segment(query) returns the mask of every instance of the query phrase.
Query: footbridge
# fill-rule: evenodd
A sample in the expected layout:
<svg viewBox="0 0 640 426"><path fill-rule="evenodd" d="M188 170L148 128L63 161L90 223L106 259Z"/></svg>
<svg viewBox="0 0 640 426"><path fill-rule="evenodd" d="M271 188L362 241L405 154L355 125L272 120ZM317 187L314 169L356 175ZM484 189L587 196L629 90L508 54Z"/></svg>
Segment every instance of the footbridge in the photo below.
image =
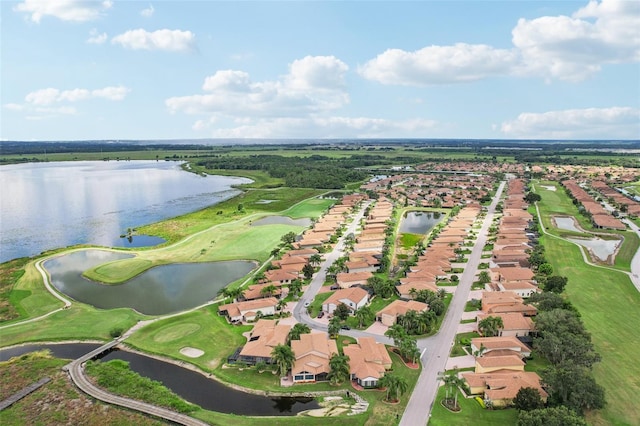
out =
<svg viewBox="0 0 640 426"><path fill-rule="evenodd" d="M84 363L102 354L111 350L121 342L121 339L115 339L75 360L62 368L69 373L71 379L78 388L85 393L97 399L107 403L124 407L145 413L155 417L186 426L207 426L205 422L171 410L151 404L116 395L106 391L96 386L90 382L84 373Z"/></svg>

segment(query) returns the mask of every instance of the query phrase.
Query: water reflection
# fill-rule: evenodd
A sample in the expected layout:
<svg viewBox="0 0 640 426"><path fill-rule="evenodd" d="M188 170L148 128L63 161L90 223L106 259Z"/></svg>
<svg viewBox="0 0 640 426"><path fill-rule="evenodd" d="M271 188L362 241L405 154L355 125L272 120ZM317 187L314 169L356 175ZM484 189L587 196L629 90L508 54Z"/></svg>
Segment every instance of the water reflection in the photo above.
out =
<svg viewBox="0 0 640 426"><path fill-rule="evenodd" d="M413 211L411 212L407 212L402 219L399 230L400 233L425 234L429 232L442 218L442 214L438 212L419 212Z"/></svg>
<svg viewBox="0 0 640 426"><path fill-rule="evenodd" d="M114 359L120 359L128 362L131 369L141 375L161 382L167 387L186 400L209 410L230 414L258 416L294 415L303 411L319 408L318 402L314 398L294 397L268 397L250 394L230 388L197 372L169 363L139 354L116 350L105 355L101 360L106 361ZM49 349L55 357L66 359L76 359L101 345L96 344L74 343L72 344L37 344L20 346L8 349L0 350L0 361L5 361L13 357L38 350Z"/></svg>
<svg viewBox="0 0 640 426"><path fill-rule="evenodd" d="M123 162L82 161L78 162L59 162L6 165L0 167L0 185L2 189L2 202L0 206L0 262L23 256L31 256L50 249L85 243L109 246L120 245L120 235L127 229L188 213L214 204L237 195L239 191L231 188L232 185L250 182L248 179L224 176L212 176L204 177L181 170L178 163L172 162L139 161Z"/></svg>
<svg viewBox="0 0 640 426"><path fill-rule="evenodd" d="M162 265L151 269L122 284L116 285L104 285L88 280L81 275L83 271L103 263L131 257L131 255L100 250L84 250L63 255L46 261L44 266L50 274L52 284L60 291L76 300L103 309L128 307L147 315L161 315L193 308L215 298L220 290L228 284L246 275L255 267L255 263L250 261L234 261Z"/></svg>

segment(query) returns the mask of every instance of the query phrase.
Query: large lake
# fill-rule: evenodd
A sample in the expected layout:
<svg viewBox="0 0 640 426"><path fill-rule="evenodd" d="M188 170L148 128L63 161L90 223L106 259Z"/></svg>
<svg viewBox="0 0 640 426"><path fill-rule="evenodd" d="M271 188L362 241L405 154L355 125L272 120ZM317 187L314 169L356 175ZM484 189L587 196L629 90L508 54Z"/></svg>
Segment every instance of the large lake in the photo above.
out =
<svg viewBox="0 0 640 426"><path fill-rule="evenodd" d="M181 170L179 163L162 161L84 161L80 162L55 162L0 166L0 262L23 256L32 256L51 249L84 243L115 247L127 246L127 240L119 237L128 229L201 209L230 198L240 193L232 185L248 183L250 179L222 176L210 176L204 177Z"/></svg>

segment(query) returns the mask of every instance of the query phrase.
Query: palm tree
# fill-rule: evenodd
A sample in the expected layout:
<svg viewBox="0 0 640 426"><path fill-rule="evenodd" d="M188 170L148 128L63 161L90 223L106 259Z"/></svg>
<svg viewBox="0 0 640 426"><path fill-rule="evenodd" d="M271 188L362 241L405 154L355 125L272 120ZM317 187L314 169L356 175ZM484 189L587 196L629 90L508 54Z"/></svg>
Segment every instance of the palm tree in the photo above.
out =
<svg viewBox="0 0 640 426"><path fill-rule="evenodd" d="M399 342L398 349L402 357L406 360L415 363L417 359L418 359L420 355L420 351L418 347L417 348L417 343L416 339L408 336L404 338Z"/></svg>
<svg viewBox="0 0 640 426"><path fill-rule="evenodd" d="M478 282L481 284L485 284L491 282L491 278L488 272L489 271L481 271L478 277Z"/></svg>
<svg viewBox="0 0 640 426"><path fill-rule="evenodd" d="M498 335L500 330L504 327L503 321L501 317L488 316L480 321L478 324L478 329L484 337L494 337Z"/></svg>
<svg viewBox="0 0 640 426"><path fill-rule="evenodd" d="M271 297L277 291L277 287L275 285L271 284L270 284L261 289L260 294L264 297Z"/></svg>
<svg viewBox="0 0 640 426"><path fill-rule="evenodd" d="M295 361L295 356L291 348L287 345L278 345L274 347L270 355L277 365L281 376L282 377L286 376L288 370L291 368Z"/></svg>
<svg viewBox="0 0 640 426"><path fill-rule="evenodd" d="M363 327L364 323L371 319L373 315L373 313L370 307L368 306L364 306L359 309L355 311L355 316L358 320L359 326L361 329Z"/></svg>
<svg viewBox="0 0 640 426"><path fill-rule="evenodd" d="M237 287L234 288L224 287L221 292L224 297L229 297L234 300L236 300L244 296L244 289Z"/></svg>
<svg viewBox="0 0 640 426"><path fill-rule="evenodd" d="M393 339L395 347L397 347L403 338L407 336L406 330L399 324L396 323L387 329L387 330L384 334L389 338Z"/></svg>
<svg viewBox="0 0 640 426"><path fill-rule="evenodd" d="M316 266L320 264L322 262L322 258L321 255L316 253L316 254L311 255L309 258L309 262L312 266Z"/></svg>
<svg viewBox="0 0 640 426"><path fill-rule="evenodd" d="M299 279L293 279L289 285L289 291L296 295L302 290L302 281Z"/></svg>
<svg viewBox="0 0 640 426"><path fill-rule="evenodd" d="M331 356L329 363L330 371L328 377L332 384L340 384L350 379L350 374L349 357L346 355L340 355L336 353Z"/></svg>
<svg viewBox="0 0 640 426"><path fill-rule="evenodd" d="M401 323L403 327L404 327L408 334L415 334L415 330L418 323L418 313L414 310L408 310L405 315L401 317Z"/></svg>
<svg viewBox="0 0 640 426"><path fill-rule="evenodd" d="M330 320L328 326L328 333L331 338L332 338L336 337L339 333L341 328L341 321L339 317L335 316L333 316Z"/></svg>
<svg viewBox="0 0 640 426"><path fill-rule="evenodd" d="M278 302L277 307L276 305L277 310L281 311L287 304L286 300L284 299L280 299Z"/></svg>
<svg viewBox="0 0 640 426"><path fill-rule="evenodd" d="M291 345L289 344L293 340L300 340L300 335L302 334L306 334L310 333L310 329L308 325L301 323L296 323L290 330L287 337L287 344Z"/></svg>
<svg viewBox="0 0 640 426"><path fill-rule="evenodd" d="M389 373L384 375L378 382L378 387L387 387L385 400L387 401L398 400L401 395L405 393L408 389L408 384L404 378L396 375L392 373Z"/></svg>

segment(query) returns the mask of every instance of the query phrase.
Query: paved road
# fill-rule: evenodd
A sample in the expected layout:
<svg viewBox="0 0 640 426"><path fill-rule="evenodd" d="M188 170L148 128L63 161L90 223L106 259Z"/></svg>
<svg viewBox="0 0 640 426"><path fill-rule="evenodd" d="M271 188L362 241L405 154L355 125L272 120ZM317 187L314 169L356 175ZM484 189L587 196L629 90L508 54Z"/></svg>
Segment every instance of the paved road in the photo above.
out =
<svg viewBox="0 0 640 426"><path fill-rule="evenodd" d="M445 318L438 333L433 336L419 340L418 345L422 352L423 369L406 408L400 423L401 426L411 426L426 425L438 390L438 373L445 370L450 349L453 344L460 320L465 307L476 272L481 260L483 248L487 240L488 230L492 222L496 206L504 189L506 182L502 181L489 208L466 266L447 311Z"/></svg>
<svg viewBox="0 0 640 426"><path fill-rule="evenodd" d="M638 291L640 291L640 248L639 248L633 258L630 267L631 271L630 276L632 282ZM640 238L640 229L635 223L628 219L623 219L623 223L624 221Z"/></svg>
<svg viewBox="0 0 640 426"><path fill-rule="evenodd" d="M371 200L363 203L359 211L353 216L353 220L339 239L332 251L324 254L324 261L321 263L319 271L314 275L309 285L301 298L293 310L293 314L297 321L304 323L317 330L327 331L327 326L319 323L310 318L304 305L307 302L311 303L326 280L327 269L339 258L345 254L344 238L351 233L354 233L364 215L364 210L371 204Z"/></svg>

